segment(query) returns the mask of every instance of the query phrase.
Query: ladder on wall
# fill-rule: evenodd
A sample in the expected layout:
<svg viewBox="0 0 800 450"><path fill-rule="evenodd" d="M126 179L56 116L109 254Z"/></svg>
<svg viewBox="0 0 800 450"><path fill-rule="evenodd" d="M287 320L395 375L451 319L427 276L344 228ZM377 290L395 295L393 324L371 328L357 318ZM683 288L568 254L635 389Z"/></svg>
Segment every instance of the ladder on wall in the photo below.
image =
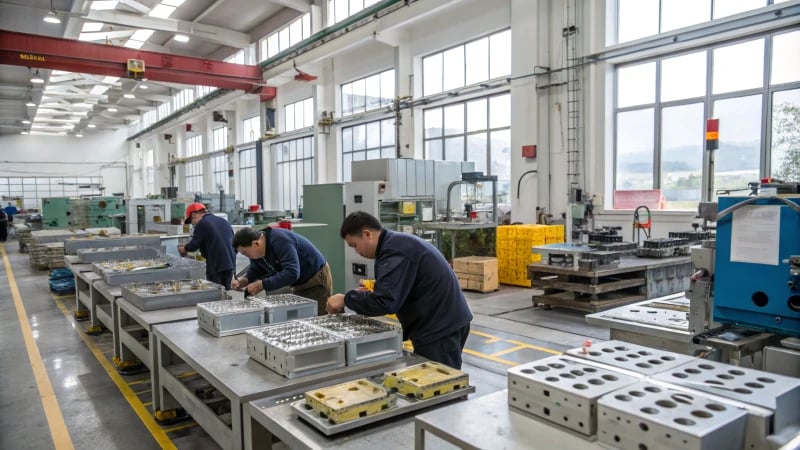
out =
<svg viewBox="0 0 800 450"><path fill-rule="evenodd" d="M581 60L577 53L578 38L577 17L577 6L578 0L568 0L565 4L566 8L565 15L566 26L562 30L562 35L566 49L566 59L567 65L566 69L567 119L567 157L568 193L570 188L582 187L583 183L582 177L583 155L582 142L581 109L583 100L581 82Z"/></svg>

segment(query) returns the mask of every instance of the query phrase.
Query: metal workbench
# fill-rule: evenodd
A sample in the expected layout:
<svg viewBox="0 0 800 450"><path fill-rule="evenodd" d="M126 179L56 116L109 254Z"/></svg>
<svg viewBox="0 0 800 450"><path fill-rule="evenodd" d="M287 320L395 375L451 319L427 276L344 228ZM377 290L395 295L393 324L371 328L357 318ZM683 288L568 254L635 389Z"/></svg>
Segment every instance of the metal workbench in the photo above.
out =
<svg viewBox="0 0 800 450"><path fill-rule="evenodd" d="M224 449L241 449L243 445L243 407L246 402L297 390L310 385L330 382L364 373L372 369L390 367L395 361L382 361L344 368L288 379L248 357L245 334L217 338L200 329L195 321L183 321L153 326L153 333L156 339L159 383L158 391L154 393L154 410L165 411L181 407ZM200 399L198 391L211 398Z"/></svg>
<svg viewBox="0 0 800 450"><path fill-rule="evenodd" d="M512 408L508 405L508 390L503 390L491 394L446 406L416 416L414 448L420 450L431 447L426 445L425 432L430 433L439 438L462 449L517 449L530 448L553 449L607 449L612 448L597 442L592 442L572 432L544 422Z"/></svg>
<svg viewBox="0 0 800 450"><path fill-rule="evenodd" d="M92 319L95 315L93 311L91 298L92 294L92 284L103 279L102 277L90 271L73 271L75 280L76 296L76 306L74 315L76 319Z"/></svg>
<svg viewBox="0 0 800 450"><path fill-rule="evenodd" d="M275 397L248 402L244 407L244 449L249 450L272 450L273 437L278 438L291 449L318 449L333 448L349 450L371 450L377 448L388 450L410 448L413 435L413 416L408 414L366 426L362 428L328 437L297 417L291 406L292 401L302 398L303 391L324 387L332 383L327 382ZM424 358L408 353L404 358L397 360L391 365L340 378L336 383L380 374L391 369L397 369L424 362Z"/></svg>
<svg viewBox="0 0 800 450"><path fill-rule="evenodd" d="M533 303L596 312L650 298L658 297L684 291L689 288L689 277L694 269L689 255L663 258L643 258L631 256L623 256L616 266L587 271L576 268L538 263L528 264L528 278L532 280L533 288L544 289L544 295L533 295Z"/></svg>
<svg viewBox="0 0 800 450"><path fill-rule="evenodd" d="M91 326L94 327L102 325L113 334L113 358L119 358L119 336L117 323L114 308L115 300L122 298L121 286L115 285L110 285L100 278L91 285L91 304L90 308L91 316Z"/></svg>

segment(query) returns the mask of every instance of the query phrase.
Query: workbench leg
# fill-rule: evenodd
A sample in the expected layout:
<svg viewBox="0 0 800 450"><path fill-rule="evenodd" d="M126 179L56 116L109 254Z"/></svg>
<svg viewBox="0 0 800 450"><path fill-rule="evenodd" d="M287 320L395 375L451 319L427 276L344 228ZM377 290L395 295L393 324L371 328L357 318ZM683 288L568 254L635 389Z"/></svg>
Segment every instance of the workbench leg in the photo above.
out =
<svg viewBox="0 0 800 450"><path fill-rule="evenodd" d="M425 446L425 435L424 437L425 430L420 424L415 422L415 441L414 439L415 447L414 445L415 450L424 450Z"/></svg>

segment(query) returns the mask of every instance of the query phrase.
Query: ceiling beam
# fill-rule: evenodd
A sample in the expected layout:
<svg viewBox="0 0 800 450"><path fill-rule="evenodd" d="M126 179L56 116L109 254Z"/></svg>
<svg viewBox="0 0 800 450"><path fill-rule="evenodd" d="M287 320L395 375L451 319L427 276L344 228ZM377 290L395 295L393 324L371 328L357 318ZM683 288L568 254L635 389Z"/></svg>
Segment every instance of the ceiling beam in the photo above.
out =
<svg viewBox="0 0 800 450"><path fill-rule="evenodd" d="M134 0L118 0L119 3L129 7L143 14L149 14L152 9Z"/></svg>
<svg viewBox="0 0 800 450"><path fill-rule="evenodd" d="M270 2L286 7L293 9L302 13L306 13L310 12L311 4L308 0L270 0Z"/></svg>
<svg viewBox="0 0 800 450"><path fill-rule="evenodd" d="M220 27L192 22L183 20L165 19L112 10L90 10L86 17L87 20L95 21L137 28L183 34L216 43L238 48L247 48L251 42L249 35Z"/></svg>

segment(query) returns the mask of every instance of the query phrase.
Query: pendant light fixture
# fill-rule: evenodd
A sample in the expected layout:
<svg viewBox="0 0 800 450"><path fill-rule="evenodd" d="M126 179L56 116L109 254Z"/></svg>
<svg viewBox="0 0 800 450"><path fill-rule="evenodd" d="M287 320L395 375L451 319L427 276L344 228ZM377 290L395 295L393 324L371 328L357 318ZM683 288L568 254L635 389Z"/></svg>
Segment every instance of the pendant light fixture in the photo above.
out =
<svg viewBox="0 0 800 450"><path fill-rule="evenodd" d="M43 20L48 23L55 24L60 24L61 22L60 18L57 15L54 9L53 2L53 0L50 1L51 4L51 8L50 9L44 17Z"/></svg>

